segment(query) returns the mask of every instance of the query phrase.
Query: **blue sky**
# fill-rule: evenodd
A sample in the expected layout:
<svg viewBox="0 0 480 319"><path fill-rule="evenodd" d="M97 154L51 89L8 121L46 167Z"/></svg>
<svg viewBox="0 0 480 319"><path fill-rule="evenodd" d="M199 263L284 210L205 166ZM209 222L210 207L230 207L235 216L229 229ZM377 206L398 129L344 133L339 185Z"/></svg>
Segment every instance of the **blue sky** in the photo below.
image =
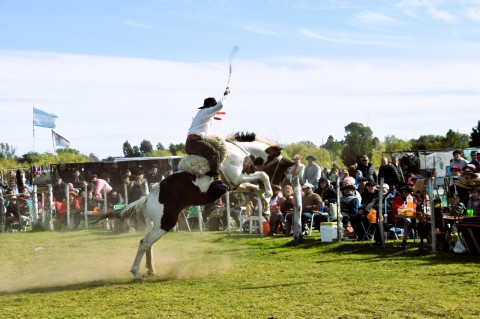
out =
<svg viewBox="0 0 480 319"><path fill-rule="evenodd" d="M480 119L478 108L480 100L480 0L400 0L248 1L96 1L0 0L0 108L3 120L0 141L14 146L19 156L34 149L38 152L53 151L50 129L35 128L35 140L32 134L32 106L58 115L56 131L71 141L71 146L86 154L94 153L101 158L122 155L122 145L126 140L136 146L144 139L165 145L183 142L196 108L209 96L220 97L226 85L230 51L235 44L241 48L232 60L231 95L224 119L215 123L215 131L223 135L235 131L248 130L284 144L307 140L320 144L331 134L336 140L344 137L344 127L354 121L368 125L381 141L387 135L408 139L428 134L444 135L450 128L468 134Z"/></svg>

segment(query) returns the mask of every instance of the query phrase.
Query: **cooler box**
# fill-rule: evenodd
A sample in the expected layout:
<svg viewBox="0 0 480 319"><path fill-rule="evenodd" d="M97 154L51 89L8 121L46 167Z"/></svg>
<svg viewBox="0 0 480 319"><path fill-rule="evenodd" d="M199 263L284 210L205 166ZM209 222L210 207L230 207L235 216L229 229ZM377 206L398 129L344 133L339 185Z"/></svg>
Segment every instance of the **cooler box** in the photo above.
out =
<svg viewBox="0 0 480 319"><path fill-rule="evenodd" d="M324 242L333 242L333 240L337 240L338 239L337 232L337 222L324 222L320 224L320 231L321 241Z"/></svg>

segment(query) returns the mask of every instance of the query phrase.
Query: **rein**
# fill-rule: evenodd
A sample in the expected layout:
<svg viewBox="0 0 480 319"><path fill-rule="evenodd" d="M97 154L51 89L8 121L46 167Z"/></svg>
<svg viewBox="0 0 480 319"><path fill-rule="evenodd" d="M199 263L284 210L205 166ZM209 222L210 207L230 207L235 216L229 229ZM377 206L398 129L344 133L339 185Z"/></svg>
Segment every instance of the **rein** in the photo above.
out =
<svg viewBox="0 0 480 319"><path fill-rule="evenodd" d="M275 176L278 170L280 163L280 159L281 161L282 157L281 155L271 161L261 166L261 170L264 171L266 168L271 166L276 163L276 166L273 174L270 180L271 185Z"/></svg>

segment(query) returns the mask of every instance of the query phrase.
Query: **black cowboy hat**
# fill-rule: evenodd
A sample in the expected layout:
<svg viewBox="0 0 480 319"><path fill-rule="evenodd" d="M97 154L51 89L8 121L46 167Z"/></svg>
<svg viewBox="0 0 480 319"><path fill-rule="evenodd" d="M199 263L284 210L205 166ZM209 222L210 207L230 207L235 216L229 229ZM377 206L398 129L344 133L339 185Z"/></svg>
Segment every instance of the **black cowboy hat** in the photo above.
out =
<svg viewBox="0 0 480 319"><path fill-rule="evenodd" d="M212 97L211 97L204 99L204 105L201 107L198 108L201 109L212 107L216 105L217 103L216 99Z"/></svg>
<svg viewBox="0 0 480 319"><path fill-rule="evenodd" d="M316 161L317 159L314 155L310 155L305 158L308 160Z"/></svg>

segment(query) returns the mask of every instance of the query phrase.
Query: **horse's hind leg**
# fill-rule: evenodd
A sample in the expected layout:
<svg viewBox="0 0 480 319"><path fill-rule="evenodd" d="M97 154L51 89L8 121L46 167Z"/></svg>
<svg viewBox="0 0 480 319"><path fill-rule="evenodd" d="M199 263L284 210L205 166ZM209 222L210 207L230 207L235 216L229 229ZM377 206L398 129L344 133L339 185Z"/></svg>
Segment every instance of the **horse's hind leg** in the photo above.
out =
<svg viewBox="0 0 480 319"><path fill-rule="evenodd" d="M153 245L154 247L153 243L148 250L147 248L146 255L146 265L148 270L148 274L149 276L153 276L155 273L155 269L153 259Z"/></svg>
<svg viewBox="0 0 480 319"><path fill-rule="evenodd" d="M140 264L144 254L148 253L147 254L147 266L149 270L149 274L156 271L153 268L152 256L151 249L154 243L160 239L164 235L167 233L165 230L157 228L159 229L154 229L150 232L143 238L140 241L136 256L134 262L132 266L131 271L134 276L134 281L140 281L141 277L139 271ZM150 258L150 263L148 260Z"/></svg>

